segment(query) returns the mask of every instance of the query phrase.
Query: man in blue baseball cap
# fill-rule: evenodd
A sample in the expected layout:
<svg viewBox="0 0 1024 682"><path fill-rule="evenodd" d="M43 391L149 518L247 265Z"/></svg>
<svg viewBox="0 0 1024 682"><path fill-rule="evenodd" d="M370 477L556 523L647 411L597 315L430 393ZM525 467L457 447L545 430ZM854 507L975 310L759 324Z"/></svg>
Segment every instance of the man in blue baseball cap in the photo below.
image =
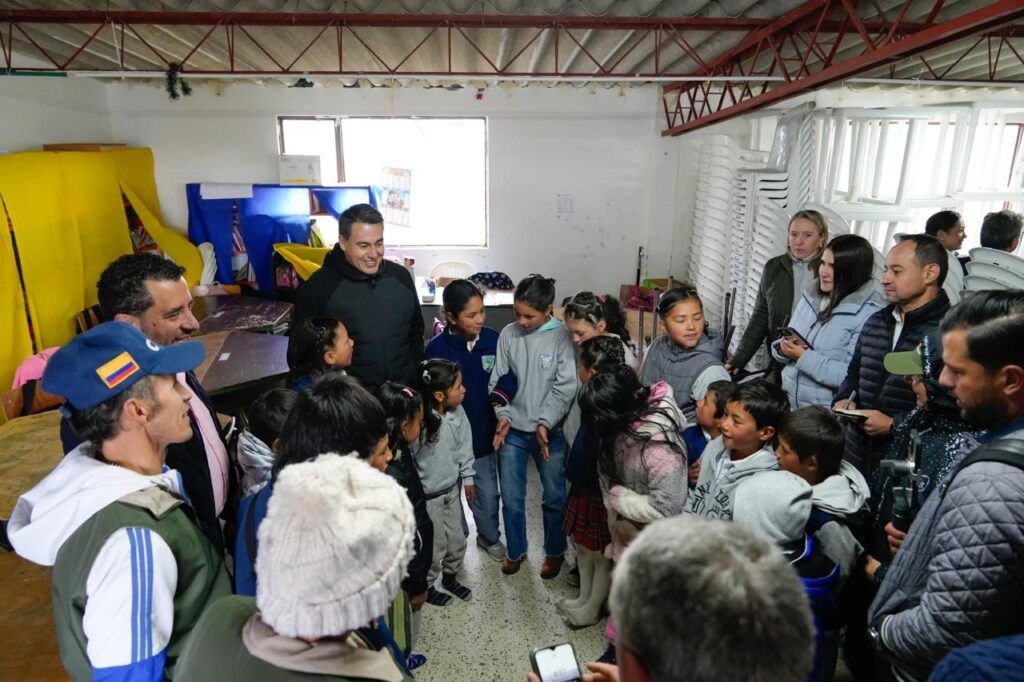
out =
<svg viewBox="0 0 1024 682"><path fill-rule="evenodd" d="M177 373L191 370L203 360L204 350L198 341L162 347L125 322L107 322L75 338L51 357L42 380L43 389L66 398L65 410L75 430L85 439L41 482L18 500L8 526L10 540L19 556L52 568L52 604L59 648L63 666L74 680L108 679L159 680L169 677L184 640L208 603L230 593L230 584L219 553L198 528L178 472L165 466L167 447L192 438L187 390L174 378Z"/></svg>

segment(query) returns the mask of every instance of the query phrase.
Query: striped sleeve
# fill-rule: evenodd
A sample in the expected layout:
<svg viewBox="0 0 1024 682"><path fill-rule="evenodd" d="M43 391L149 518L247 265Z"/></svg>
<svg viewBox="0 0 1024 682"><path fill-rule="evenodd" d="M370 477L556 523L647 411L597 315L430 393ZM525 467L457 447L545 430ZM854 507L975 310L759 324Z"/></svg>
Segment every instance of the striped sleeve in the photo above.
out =
<svg viewBox="0 0 1024 682"><path fill-rule="evenodd" d="M87 653L96 681L122 681L163 680L167 646L173 626L173 602L177 581L177 565L169 547L159 535L146 528L129 527L118 530L108 538L91 567L86 586L86 604L83 626L87 642Z"/></svg>

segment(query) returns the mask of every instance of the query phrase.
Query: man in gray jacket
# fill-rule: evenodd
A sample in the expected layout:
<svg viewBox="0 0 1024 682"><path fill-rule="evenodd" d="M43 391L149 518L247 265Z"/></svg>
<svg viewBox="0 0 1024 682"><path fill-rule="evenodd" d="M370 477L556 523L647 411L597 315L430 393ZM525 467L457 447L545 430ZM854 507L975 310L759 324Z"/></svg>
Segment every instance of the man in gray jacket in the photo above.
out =
<svg viewBox="0 0 1024 682"><path fill-rule="evenodd" d="M881 586L869 613L873 639L899 680L924 680L942 657L951 650L984 639L1024 632L1024 468L987 458L997 449L1024 462L1024 377L1024 290L979 292L967 297L942 319L944 369L939 381L954 393L966 421L988 429L976 445L967 448L949 476L924 503Z"/></svg>

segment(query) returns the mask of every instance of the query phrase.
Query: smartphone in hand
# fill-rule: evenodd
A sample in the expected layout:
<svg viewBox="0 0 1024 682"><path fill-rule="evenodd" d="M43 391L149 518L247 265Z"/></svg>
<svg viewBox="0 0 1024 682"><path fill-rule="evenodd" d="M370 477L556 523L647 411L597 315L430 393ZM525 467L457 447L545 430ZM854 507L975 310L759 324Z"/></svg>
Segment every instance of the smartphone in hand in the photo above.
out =
<svg viewBox="0 0 1024 682"><path fill-rule="evenodd" d="M813 350L813 348L809 342L797 331L791 327L781 327L776 330L781 337L789 337L796 340L807 348Z"/></svg>
<svg viewBox="0 0 1024 682"><path fill-rule="evenodd" d="M531 661L534 672L539 676L542 682L579 682L583 679L573 646L567 642L537 649L531 654Z"/></svg>

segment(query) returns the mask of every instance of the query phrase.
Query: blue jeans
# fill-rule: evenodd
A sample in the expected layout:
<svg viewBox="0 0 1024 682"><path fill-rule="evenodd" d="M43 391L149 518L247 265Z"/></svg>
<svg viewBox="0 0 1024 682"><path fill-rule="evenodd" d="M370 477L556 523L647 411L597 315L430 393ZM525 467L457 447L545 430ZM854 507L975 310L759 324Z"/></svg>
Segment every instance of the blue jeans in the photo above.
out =
<svg viewBox="0 0 1024 682"><path fill-rule="evenodd" d="M500 541L499 518L499 490L497 464L497 455L491 454L474 459L476 501L469 505L475 521L478 536L488 545L492 545Z"/></svg>
<svg viewBox="0 0 1024 682"><path fill-rule="evenodd" d="M564 440L560 431L551 430L549 440L550 460L544 461L535 433L510 429L505 442L499 453L499 472L508 559L519 560L527 555L525 504L528 461L532 458L539 472L542 486L542 501L544 536L544 551L547 556L562 556L566 548L566 538L562 529L562 513L566 498L564 471L566 449Z"/></svg>

